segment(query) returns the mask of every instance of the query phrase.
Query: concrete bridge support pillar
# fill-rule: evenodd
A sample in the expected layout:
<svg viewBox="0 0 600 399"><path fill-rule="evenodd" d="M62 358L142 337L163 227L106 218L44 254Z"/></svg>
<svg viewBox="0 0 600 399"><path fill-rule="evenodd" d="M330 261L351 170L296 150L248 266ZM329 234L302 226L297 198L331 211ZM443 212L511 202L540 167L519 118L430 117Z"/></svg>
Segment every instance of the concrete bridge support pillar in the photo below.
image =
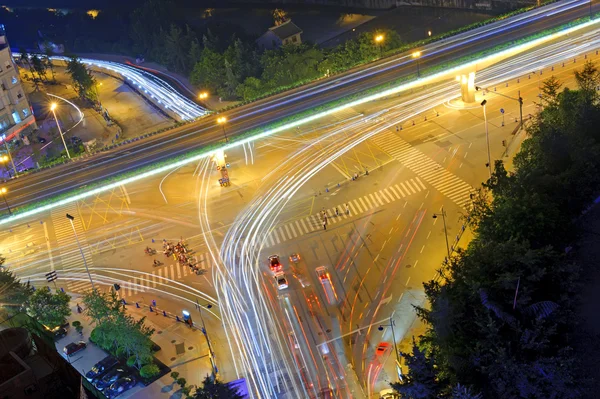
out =
<svg viewBox="0 0 600 399"><path fill-rule="evenodd" d="M461 96L464 103L475 103L475 91L476 91L474 82L475 76L475 72L471 72L467 75L463 74L456 77L456 80L460 83L461 87Z"/></svg>

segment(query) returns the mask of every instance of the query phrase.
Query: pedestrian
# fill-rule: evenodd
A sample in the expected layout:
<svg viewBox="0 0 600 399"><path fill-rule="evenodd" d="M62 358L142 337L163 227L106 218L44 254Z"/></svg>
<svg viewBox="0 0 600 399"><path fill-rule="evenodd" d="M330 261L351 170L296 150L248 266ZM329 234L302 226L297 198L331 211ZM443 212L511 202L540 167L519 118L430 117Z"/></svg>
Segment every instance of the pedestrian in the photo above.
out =
<svg viewBox="0 0 600 399"><path fill-rule="evenodd" d="M357 180L359 176L358 173L355 173L354 176L354 180Z"/></svg>
<svg viewBox="0 0 600 399"><path fill-rule="evenodd" d="M348 204L345 204L345 208L346 214L347 215L349 216L350 214L350 210Z"/></svg>
<svg viewBox="0 0 600 399"><path fill-rule="evenodd" d="M326 226L327 224L325 220L323 220L323 229L325 230L328 228Z"/></svg>
<svg viewBox="0 0 600 399"><path fill-rule="evenodd" d="M365 175L367 175L368 177L369 173L369 172L367 168L365 168Z"/></svg>
<svg viewBox="0 0 600 399"><path fill-rule="evenodd" d="M335 208L335 212L336 216L340 217L338 216L340 216L339 211L337 205Z"/></svg>
<svg viewBox="0 0 600 399"><path fill-rule="evenodd" d="M399 127L397 125L396 127L396 131L398 132L399 131Z"/></svg>

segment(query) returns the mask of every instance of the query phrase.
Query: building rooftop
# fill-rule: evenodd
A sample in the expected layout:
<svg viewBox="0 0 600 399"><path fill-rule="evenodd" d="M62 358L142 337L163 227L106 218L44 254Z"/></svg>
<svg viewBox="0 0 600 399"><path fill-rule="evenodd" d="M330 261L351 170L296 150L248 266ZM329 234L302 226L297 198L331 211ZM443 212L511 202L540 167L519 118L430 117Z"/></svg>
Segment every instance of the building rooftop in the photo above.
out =
<svg viewBox="0 0 600 399"><path fill-rule="evenodd" d="M269 28L269 30L273 32L276 35L282 40L303 32L301 29L290 20L289 20L280 25Z"/></svg>

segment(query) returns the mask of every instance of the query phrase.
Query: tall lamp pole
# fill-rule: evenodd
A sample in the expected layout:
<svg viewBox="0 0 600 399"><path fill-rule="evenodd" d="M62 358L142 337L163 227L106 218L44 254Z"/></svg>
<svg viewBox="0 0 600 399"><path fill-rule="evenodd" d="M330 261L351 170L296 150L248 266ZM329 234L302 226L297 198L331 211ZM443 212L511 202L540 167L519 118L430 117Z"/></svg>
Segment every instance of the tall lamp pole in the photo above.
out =
<svg viewBox="0 0 600 399"><path fill-rule="evenodd" d="M67 213L66 216L69 220L71 224L77 244L79 248L81 255L83 259L84 265L91 283L92 289L92 290L96 290L95 289L92 277L89 270L86 260L77 235L73 220L75 220L73 216Z"/></svg>
<svg viewBox="0 0 600 399"><path fill-rule="evenodd" d="M17 169L14 163L5 135L0 136L0 137L4 143L8 156L7 158L3 157L0 160L0 161L4 163L8 160L11 162L14 172L16 178L18 175Z"/></svg>
<svg viewBox="0 0 600 399"><path fill-rule="evenodd" d="M416 51L412 53L412 58L416 59L417 69L417 76L420 77L420 75L419 60L421 56L421 52L420 51Z"/></svg>
<svg viewBox="0 0 600 399"><path fill-rule="evenodd" d="M8 211L10 216L12 213L6 197L7 189L6 187L2 187L1 189L0 187L0 192L2 195Z"/></svg>
<svg viewBox="0 0 600 399"><path fill-rule="evenodd" d="M65 141L64 138L62 131L55 112L57 105L56 103L52 103L50 108L54 116L55 121L65 148L68 158L71 159L71 157Z"/></svg>
<svg viewBox="0 0 600 399"><path fill-rule="evenodd" d="M381 59L382 55L382 46L384 39L385 38L383 34L377 34L379 35L375 36L375 41L377 44L379 48L379 56Z"/></svg>
<svg viewBox="0 0 600 399"><path fill-rule="evenodd" d="M480 105L484 108L483 109L485 128L486 137L487 153L488 163L487 163L489 174L490 179L492 175L491 156L490 151L489 134L486 109L487 100L483 100Z"/></svg>
<svg viewBox="0 0 600 399"><path fill-rule="evenodd" d="M216 122L222 126L223 133L227 144L228 140L225 129L225 124L227 121L227 119L224 115L223 117L219 117Z"/></svg>
<svg viewBox="0 0 600 399"><path fill-rule="evenodd" d="M196 306L199 311L202 324L201 330L206 340L208 346L213 375L213 377L217 377L218 369L216 363L214 352L212 348L212 345L207 332L203 316L203 306L199 304L198 299L196 299ZM205 306L209 309L213 306L210 303Z"/></svg>
<svg viewBox="0 0 600 399"><path fill-rule="evenodd" d="M384 325L380 325L378 328L379 331L383 331L385 326L386 327L390 327L392 332L393 343L394 353L395 351L396 362L397 372L399 380L402 381L402 375L400 359L396 341L394 328L395 324L395 322L393 319L393 312L391 317L390 315L389 321L390 319L390 324Z"/></svg>
<svg viewBox="0 0 600 399"><path fill-rule="evenodd" d="M476 87L477 91L481 90L485 93L490 93L504 97L518 102L519 103L520 119L520 129L524 128L523 127L523 114L522 109L523 103L523 99L520 94L520 89L518 92L518 98L516 98L499 93L500 92L491 91L488 89L477 86Z"/></svg>
<svg viewBox="0 0 600 399"><path fill-rule="evenodd" d="M441 212L442 213L434 213L432 217L435 219L439 216L441 216L442 217L444 229L447 252L448 259L450 259L450 249L449 245L447 228L446 221L446 213L442 205Z"/></svg>

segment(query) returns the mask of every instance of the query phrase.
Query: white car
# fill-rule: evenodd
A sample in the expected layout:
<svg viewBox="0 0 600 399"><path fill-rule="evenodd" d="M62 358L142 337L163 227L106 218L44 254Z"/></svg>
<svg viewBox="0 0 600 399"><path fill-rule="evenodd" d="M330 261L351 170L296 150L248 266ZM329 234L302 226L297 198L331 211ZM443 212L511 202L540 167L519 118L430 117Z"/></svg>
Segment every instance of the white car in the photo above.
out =
<svg viewBox="0 0 600 399"><path fill-rule="evenodd" d="M288 288L288 282L283 272L278 272L280 273L276 273L274 277L277 283L279 291L280 290L282 290Z"/></svg>

